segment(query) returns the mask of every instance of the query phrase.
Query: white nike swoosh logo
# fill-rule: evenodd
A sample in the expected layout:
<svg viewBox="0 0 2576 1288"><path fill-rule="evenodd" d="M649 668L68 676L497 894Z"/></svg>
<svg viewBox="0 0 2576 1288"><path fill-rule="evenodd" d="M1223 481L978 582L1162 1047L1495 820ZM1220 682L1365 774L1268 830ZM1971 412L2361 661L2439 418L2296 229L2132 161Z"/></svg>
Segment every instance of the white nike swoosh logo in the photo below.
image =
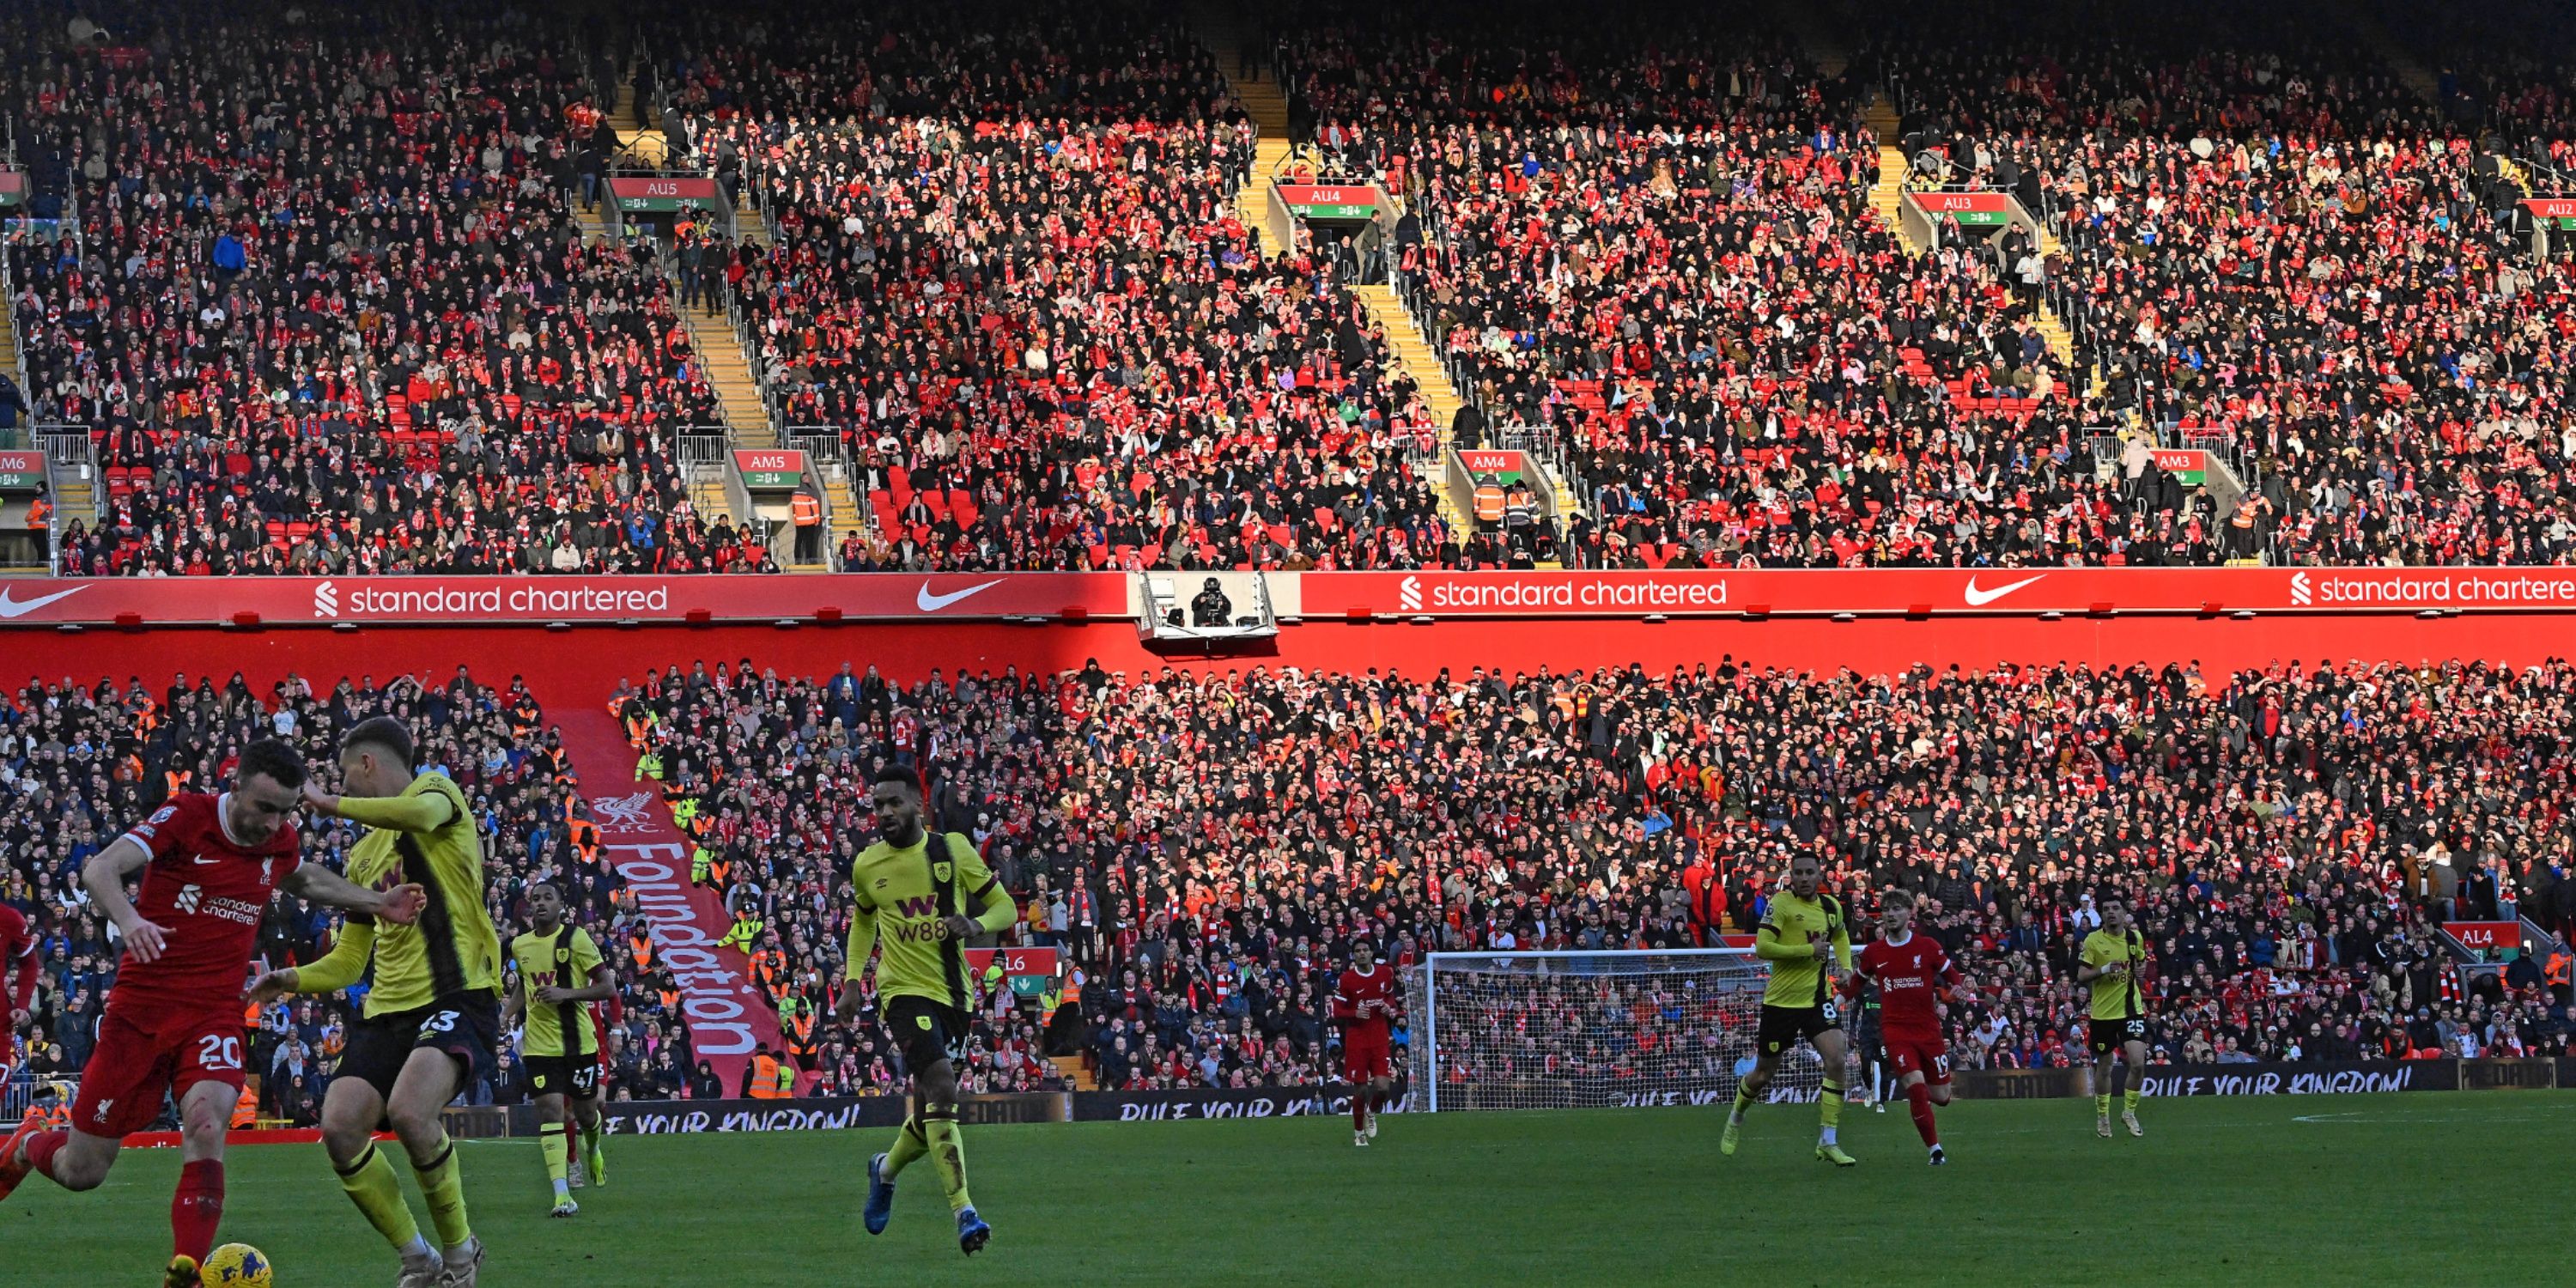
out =
<svg viewBox="0 0 2576 1288"><path fill-rule="evenodd" d="M1002 583L1003 579L997 578L990 581L946 594L935 595L930 591L928 579L924 581L917 592L916 602L919 609L924 612L935 612Z"/></svg>
<svg viewBox="0 0 2576 1288"><path fill-rule="evenodd" d="M0 586L0 619L13 619L89 588L87 585L80 585L27 601L14 601L12 589Z"/></svg>
<svg viewBox="0 0 2576 1288"><path fill-rule="evenodd" d="M2043 579L2046 574L2041 574L1992 589L1981 589L1973 575L1964 590L1964 598L1970 607L1983 606Z"/></svg>
<svg viewBox="0 0 2576 1288"><path fill-rule="evenodd" d="M218 858L196 857L193 862L198 865L210 865L220 862Z"/></svg>

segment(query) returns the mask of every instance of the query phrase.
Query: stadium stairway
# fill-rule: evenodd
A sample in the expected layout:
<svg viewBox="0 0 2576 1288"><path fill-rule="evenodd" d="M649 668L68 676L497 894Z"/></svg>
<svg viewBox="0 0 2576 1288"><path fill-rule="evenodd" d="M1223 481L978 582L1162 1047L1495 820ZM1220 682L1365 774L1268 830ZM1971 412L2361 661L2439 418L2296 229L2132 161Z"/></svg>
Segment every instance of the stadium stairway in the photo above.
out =
<svg viewBox="0 0 2576 1288"><path fill-rule="evenodd" d="M1443 518L1453 532L1464 534L1474 530L1446 483L1445 464L1452 442L1452 426L1464 402L1437 353L1403 305L1392 285L1379 281L1355 289L1372 318L1385 333L1391 354L1401 369L1415 378L1438 429L1440 473L1435 477ZM1557 495L1567 495L1564 482L1549 472Z"/></svg>
<svg viewBox="0 0 2576 1288"><path fill-rule="evenodd" d="M1203 44L1208 48L1228 82L1229 89L1258 129L1253 171L1236 195L1238 217L1267 245L1270 235L1270 177L1284 169L1294 151L1289 135L1289 106L1275 78L1243 80L1234 73L1241 65L1242 34L1230 15L1201 12L1194 23ZM1267 250L1274 255L1282 248L1271 246Z"/></svg>
<svg viewBox="0 0 2576 1288"><path fill-rule="evenodd" d="M704 364L708 380L721 404L724 420L739 450L766 450L780 446L758 383L733 327L719 302L712 310L681 308L681 316L689 331L692 344Z"/></svg>
<svg viewBox="0 0 2576 1288"><path fill-rule="evenodd" d="M1096 1078L1080 1056L1054 1056L1048 1060L1073 1089L1079 1091L1094 1091L1099 1089Z"/></svg>
<svg viewBox="0 0 2576 1288"><path fill-rule="evenodd" d="M826 501L826 567L812 568L801 565L790 567L789 571L830 571L828 564L847 535L870 528L873 522L872 508L864 504L854 491L846 469L838 462L814 462L811 467Z"/></svg>
<svg viewBox="0 0 2576 1288"><path fill-rule="evenodd" d="M1270 178L1286 166L1294 152L1289 136L1288 104L1273 75L1246 79L1238 76L1243 35L1230 14L1201 11L1194 23L1203 44L1210 50L1234 95L1258 129L1253 174L1237 193L1237 216L1268 245L1271 202ZM1450 428L1463 401L1431 346L1405 310L1391 286L1382 283L1360 287L1357 291L1372 317L1383 330L1400 365L1418 381L1438 426L1443 459L1450 444ZM1471 531L1456 499L1441 487L1443 518L1457 533Z"/></svg>
<svg viewBox="0 0 2576 1288"><path fill-rule="evenodd" d="M85 466L75 466L50 469L48 490L53 513L51 524L58 528L77 518L94 526L100 513L100 496L97 480L89 476ZM0 372L18 373L20 357L19 341L14 308L0 303ZM39 549L33 563L0 566L0 577L51 575L50 556ZM33 497L20 497L8 507L10 523L16 524L32 506ZM15 435L27 447L37 446L32 437L23 437L23 430L0 438L2 442Z"/></svg>
<svg viewBox="0 0 2576 1288"><path fill-rule="evenodd" d="M1924 250L1907 229L1902 218L1903 195L1912 160L1902 147L1886 141L1900 137L1903 124L1891 100L1879 90L1865 109L1865 122L1879 141L1879 174L1870 194L1872 206L1910 254L1919 254ZM2063 370L2072 370L2075 359L2071 332L2045 303L2038 309L2035 323L2049 351ZM2041 251L2044 259L2058 254L2062 245L2053 231L2041 226ZM2098 367L2085 372L2087 396L2099 395L2105 379ZM1821 66L1824 56L1815 54Z"/></svg>
<svg viewBox="0 0 2576 1288"><path fill-rule="evenodd" d="M640 101L630 72L618 82L616 102L609 112L610 123L616 130L621 146L632 150L637 161L647 166L658 167L668 163L668 144L665 135L647 119L651 106Z"/></svg>

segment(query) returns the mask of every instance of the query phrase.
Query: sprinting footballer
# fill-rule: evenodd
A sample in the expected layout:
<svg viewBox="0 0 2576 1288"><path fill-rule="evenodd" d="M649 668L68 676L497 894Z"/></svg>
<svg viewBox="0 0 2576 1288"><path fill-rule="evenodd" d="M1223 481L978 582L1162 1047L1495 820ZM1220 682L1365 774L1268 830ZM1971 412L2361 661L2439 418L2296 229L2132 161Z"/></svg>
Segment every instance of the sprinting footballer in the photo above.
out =
<svg viewBox="0 0 2576 1288"><path fill-rule="evenodd" d="M1864 979L1876 985L1881 1000L1879 1023L1883 1048L1934 1167L1947 1162L1937 1131L1933 1107L1950 1103L1951 1071L1937 1003L1943 1000L1962 1000L1967 994L1964 977L1938 942L1912 931L1915 897L1905 890L1888 889L1879 896L1881 936L1857 954L1854 973L1843 984L1845 996L1857 996Z"/></svg>
<svg viewBox="0 0 2576 1288"><path fill-rule="evenodd" d="M39 1131L42 1115L34 1109L0 1149L0 1198L6 1198L32 1171L75 1193L102 1185L129 1135L151 1126L168 1097L180 1106L182 1167L170 1214L174 1250L164 1280L173 1288L195 1288L221 1221L225 1199L224 1156L228 1122L246 1081L242 994L265 910L278 889L393 926L425 914L422 888L388 881L380 894L301 860L295 814L298 788L310 788L301 756L280 741L263 740L241 750L230 790L218 795L179 793L83 865L81 880L93 903L119 931L125 950L66 1130ZM129 901L124 882L140 871L139 895Z"/></svg>
<svg viewBox="0 0 2576 1288"><path fill-rule="evenodd" d="M1755 955L1771 964L1757 1035L1756 1066L1741 1081L1719 1144L1723 1155L1735 1153L1744 1117L1771 1083L1782 1055L1803 1038L1823 1061L1824 1073L1819 1100L1820 1132L1815 1157L1841 1167L1857 1163L1837 1142L1847 1050L1831 988L1828 963L1850 968L1853 955L1840 901L1820 893L1821 864L1813 855L1800 855L1791 864L1789 887L1771 897L1757 931Z"/></svg>
<svg viewBox="0 0 2576 1288"><path fill-rule="evenodd" d="M897 1175L926 1154L937 1168L956 1221L961 1250L970 1255L984 1248L992 1233L970 1200L963 1154L956 1067L968 1049L972 1004L964 957L966 939L1005 930L1018 919L1018 907L965 836L926 831L921 783L909 768L891 767L877 773L871 799L880 837L852 863L853 916L846 949L846 980L835 1013L844 1024L857 1019L862 1003L861 980L873 952L879 954L875 974L883 1021L900 1050L912 1082L912 1108L891 1149L870 1159L863 1223L870 1234L881 1234L888 1224Z"/></svg>

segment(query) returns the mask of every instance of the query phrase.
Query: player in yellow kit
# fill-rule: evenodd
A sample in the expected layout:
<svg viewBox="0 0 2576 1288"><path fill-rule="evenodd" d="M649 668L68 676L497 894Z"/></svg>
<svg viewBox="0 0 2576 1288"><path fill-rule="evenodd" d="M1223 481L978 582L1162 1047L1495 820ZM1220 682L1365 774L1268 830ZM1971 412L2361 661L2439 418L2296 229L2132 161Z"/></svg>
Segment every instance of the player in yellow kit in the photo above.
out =
<svg viewBox="0 0 2576 1288"><path fill-rule="evenodd" d="M1832 990L1829 962L1850 971L1853 953L1839 900L1820 893L1821 864L1813 855L1800 855L1791 864L1789 887L1770 898L1756 934L1756 955L1770 964L1770 973L1763 1000L1754 1068L1741 1082L1721 1138L1721 1153L1734 1154L1745 1113L1770 1085L1782 1054L1803 1037L1822 1059L1824 1072L1819 1103L1821 1129L1815 1157L1839 1166L1852 1166L1857 1160L1839 1147L1836 1137L1843 1096L1846 1044Z"/></svg>
<svg viewBox="0 0 2576 1288"><path fill-rule="evenodd" d="M890 1216L895 1178L908 1164L928 1154L937 1168L956 1218L961 1249L970 1256L986 1245L992 1231L971 1205L963 1160L955 1063L964 1059L973 1000L964 958L965 940L1014 925L1018 908L966 837L925 830L920 780L907 768L881 770L872 787L873 810L881 838L858 856L852 870L853 917L847 947L845 984L835 1015L846 1024L857 1018L862 1001L859 983L873 949L880 952L875 974L883 1021L898 1046L913 1084L913 1108L890 1151L871 1158L864 1224L870 1234L882 1233Z"/></svg>
<svg viewBox="0 0 2576 1288"><path fill-rule="evenodd" d="M613 976L595 942L585 930L563 922L564 902L560 890L548 882L531 886L526 897L532 929L513 940L509 951L517 967L502 1018L505 1031L522 1014L526 1019L520 1043L526 1085L537 1112L542 1153L553 1189L555 1217L571 1217L580 1211L569 1191L570 1135L577 1128L583 1144L582 1157L592 1186L606 1184L598 1102L600 1070L598 1043L587 1005L613 995Z"/></svg>
<svg viewBox="0 0 2576 1288"><path fill-rule="evenodd" d="M2124 900L2114 896L2101 900L2102 925L2083 941L2078 980L2091 986L2090 1047L2097 1061L2094 1074L2098 1135L2112 1137L2109 1105L2118 1059L2127 1061L2127 1085L2124 1091L2122 1120L2132 1137L2144 1135L2136 1113L2148 1055L2148 1024L2138 976L2145 956L2142 937L2132 924Z"/></svg>
<svg viewBox="0 0 2576 1288"><path fill-rule="evenodd" d="M415 771L413 740L398 719L380 716L360 723L343 736L339 759L345 795L333 796L306 782L305 805L317 814L342 816L369 826L346 860L346 878L369 889L418 882L428 897L414 925L395 925L352 915L332 951L309 965L270 972L254 984L252 999L263 1004L287 992L326 993L346 988L373 967L372 984L323 1107L323 1141L346 1194L403 1258L399 1288L474 1288L484 1251L469 1224L458 1160L439 1111L476 1077L491 1074L499 1028L500 944L484 903L483 848L474 817L462 790L444 773ZM388 1121L408 1155L444 1250L432 1248L420 1234L391 1166L371 1138Z"/></svg>

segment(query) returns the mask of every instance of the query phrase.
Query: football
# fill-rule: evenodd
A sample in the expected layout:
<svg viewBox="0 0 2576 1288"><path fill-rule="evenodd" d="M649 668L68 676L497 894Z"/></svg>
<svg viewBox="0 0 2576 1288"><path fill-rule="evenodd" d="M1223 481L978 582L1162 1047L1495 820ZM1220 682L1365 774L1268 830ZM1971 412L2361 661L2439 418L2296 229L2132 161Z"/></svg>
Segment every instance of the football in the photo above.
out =
<svg viewBox="0 0 2576 1288"><path fill-rule="evenodd" d="M246 1244L232 1243L216 1248L202 1265L200 1277L206 1288L273 1288L272 1264L262 1252Z"/></svg>

